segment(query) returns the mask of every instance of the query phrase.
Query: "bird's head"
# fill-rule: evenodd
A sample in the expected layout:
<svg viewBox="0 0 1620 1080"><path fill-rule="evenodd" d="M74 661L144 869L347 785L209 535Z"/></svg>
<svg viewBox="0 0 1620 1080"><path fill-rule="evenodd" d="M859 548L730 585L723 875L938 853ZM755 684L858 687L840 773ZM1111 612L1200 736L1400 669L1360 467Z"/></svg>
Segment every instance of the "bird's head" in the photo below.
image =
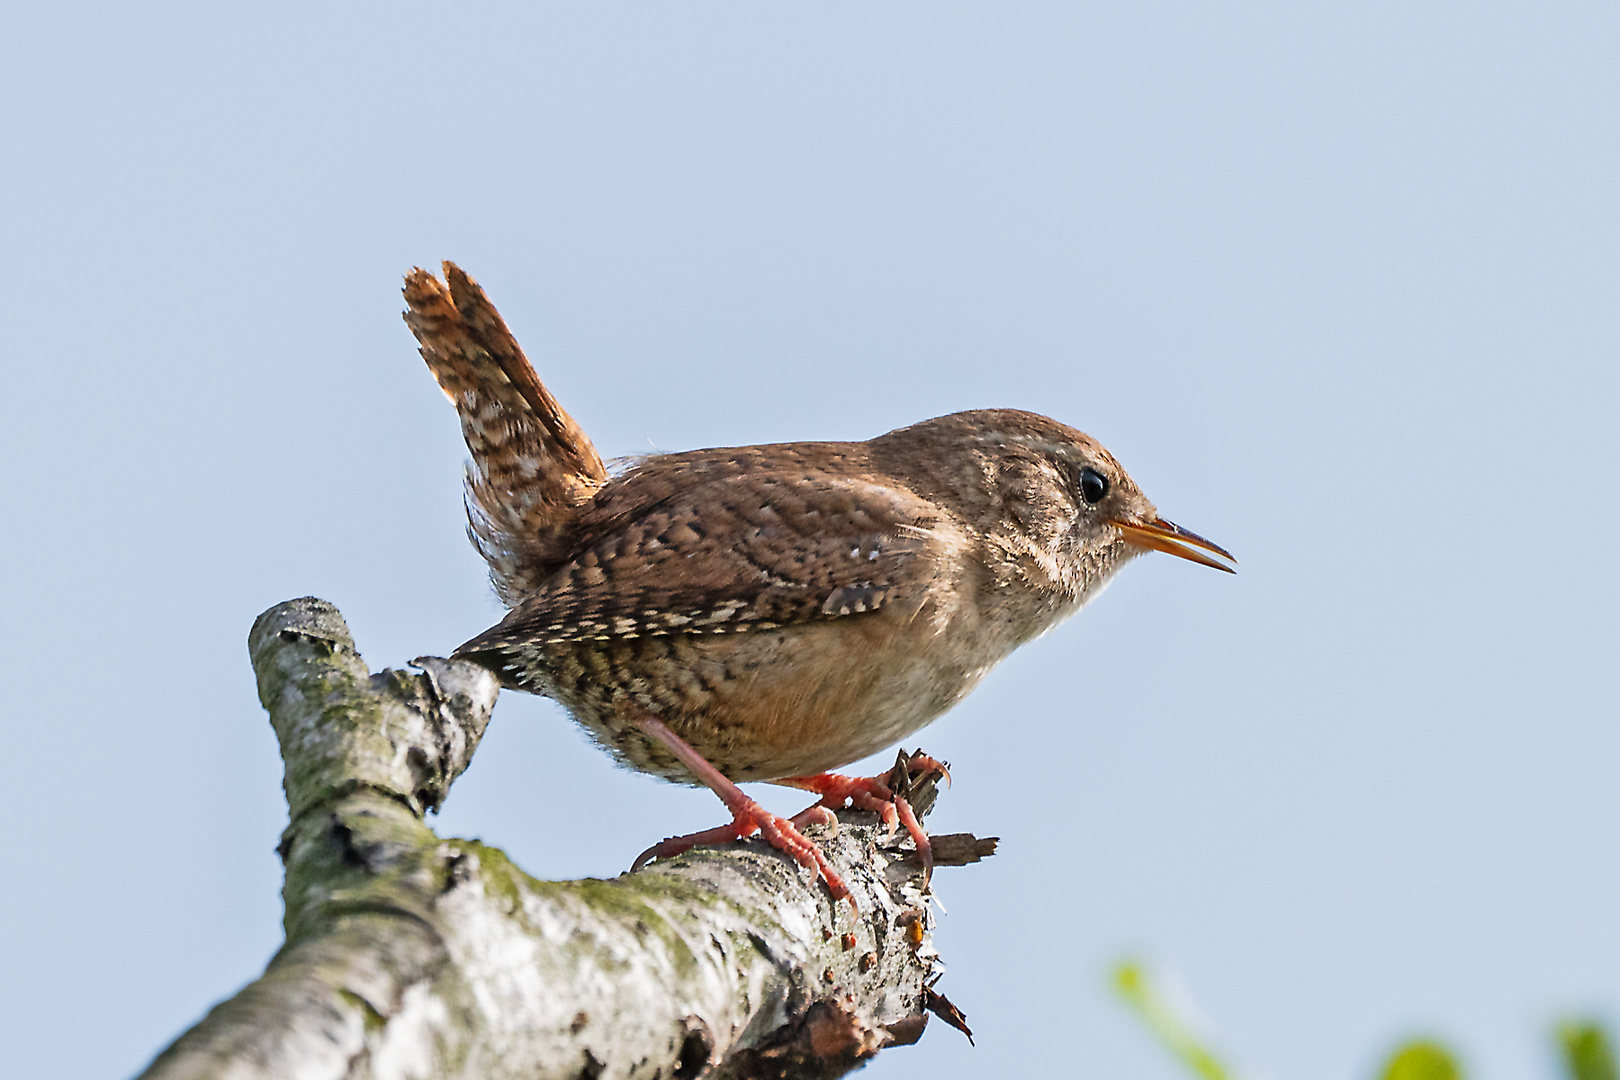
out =
<svg viewBox="0 0 1620 1080"><path fill-rule="evenodd" d="M980 534L1033 584L1046 584L1080 602L1095 592L1127 559L1149 551L1160 551L1231 573L1236 560L1220 546L1164 518L1113 456L1091 436L1041 415L1017 410L996 409L957 413L900 430L874 442L892 439L905 448L918 482L936 497L956 493L951 502Z"/></svg>

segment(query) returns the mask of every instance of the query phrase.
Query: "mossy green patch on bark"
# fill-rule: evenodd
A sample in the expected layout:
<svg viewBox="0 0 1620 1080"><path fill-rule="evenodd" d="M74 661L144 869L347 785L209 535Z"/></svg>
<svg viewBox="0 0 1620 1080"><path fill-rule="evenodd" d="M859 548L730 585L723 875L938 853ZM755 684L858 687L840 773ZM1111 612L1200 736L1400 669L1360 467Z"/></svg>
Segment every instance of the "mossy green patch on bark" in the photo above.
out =
<svg viewBox="0 0 1620 1080"><path fill-rule="evenodd" d="M386 1019L363 997L351 991L344 989L338 989L335 994L339 1000L354 1007L362 1016L364 1026L368 1034L381 1031L386 1025Z"/></svg>
<svg viewBox="0 0 1620 1080"><path fill-rule="evenodd" d="M487 845L478 840L448 839L442 842L453 852L474 857L479 867L479 875L486 893L503 901L509 914L521 912L524 891L535 892L540 883L516 866L502 849Z"/></svg>

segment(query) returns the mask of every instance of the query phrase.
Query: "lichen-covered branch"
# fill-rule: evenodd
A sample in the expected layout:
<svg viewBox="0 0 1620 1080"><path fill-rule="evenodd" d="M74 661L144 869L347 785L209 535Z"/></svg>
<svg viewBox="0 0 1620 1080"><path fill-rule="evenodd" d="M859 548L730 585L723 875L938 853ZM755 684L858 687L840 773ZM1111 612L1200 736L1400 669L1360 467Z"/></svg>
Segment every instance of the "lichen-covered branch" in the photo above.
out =
<svg viewBox="0 0 1620 1080"><path fill-rule="evenodd" d="M842 814L837 834L816 836L860 903L858 918L791 860L756 842L702 850L611 880L540 882L520 872L499 850L471 841L439 839L423 821L471 760L499 691L493 676L476 665L434 658L418 659L415 671L368 673L336 608L305 598L279 605L258 618L248 641L261 695L282 747L290 821L282 842L286 941L260 978L215 1008L155 1060L144 1075L152 1078L525 1077L824 1077L840 1075L887 1045L916 1041L930 1009L948 1010L928 987L938 974L919 866L866 814ZM940 837L944 864L974 861L993 850L993 841Z"/></svg>

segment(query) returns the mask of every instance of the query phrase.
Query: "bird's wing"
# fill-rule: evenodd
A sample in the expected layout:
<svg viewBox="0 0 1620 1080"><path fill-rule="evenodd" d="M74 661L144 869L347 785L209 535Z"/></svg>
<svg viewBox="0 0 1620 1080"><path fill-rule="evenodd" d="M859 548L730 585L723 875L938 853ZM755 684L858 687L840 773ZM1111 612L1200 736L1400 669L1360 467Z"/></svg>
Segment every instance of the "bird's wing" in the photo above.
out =
<svg viewBox="0 0 1620 1080"><path fill-rule="evenodd" d="M938 508L905 489L845 475L796 472L720 476L664 498L636 513L618 514L612 526L557 569L501 623L458 648L457 655L502 652L515 645L618 639L667 634L744 632L852 616L891 606L918 611L936 585L953 576L967 542L958 524L940 518Z"/></svg>

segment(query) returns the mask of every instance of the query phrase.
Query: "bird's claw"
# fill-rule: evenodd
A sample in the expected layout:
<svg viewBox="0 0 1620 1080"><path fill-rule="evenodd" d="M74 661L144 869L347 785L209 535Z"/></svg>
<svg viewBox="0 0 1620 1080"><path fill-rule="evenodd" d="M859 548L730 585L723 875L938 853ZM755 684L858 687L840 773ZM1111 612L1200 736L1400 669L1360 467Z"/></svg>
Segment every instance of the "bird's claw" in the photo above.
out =
<svg viewBox="0 0 1620 1080"><path fill-rule="evenodd" d="M812 809L825 808L831 810L843 808L846 803L852 808L876 813L892 837L900 826L904 827L914 843L924 870L925 885L930 879L933 864L931 845L906 796L891 787L888 775L869 777L852 777L829 773L783 779L775 782L820 794L822 798ZM949 780L949 772L945 765L919 751L906 759L908 776L937 773Z"/></svg>
<svg viewBox="0 0 1620 1080"><path fill-rule="evenodd" d="M786 853L823 880L833 898L847 900L858 915L859 909L844 879L832 866L816 843L805 837L800 830L816 824L831 824L836 831L836 817L819 803L790 819L771 814L751 798L733 808L734 819L730 824L683 836L668 838L644 851L632 864L632 871L638 870L652 860L673 857L698 846L721 844L745 838L758 831L771 846Z"/></svg>

